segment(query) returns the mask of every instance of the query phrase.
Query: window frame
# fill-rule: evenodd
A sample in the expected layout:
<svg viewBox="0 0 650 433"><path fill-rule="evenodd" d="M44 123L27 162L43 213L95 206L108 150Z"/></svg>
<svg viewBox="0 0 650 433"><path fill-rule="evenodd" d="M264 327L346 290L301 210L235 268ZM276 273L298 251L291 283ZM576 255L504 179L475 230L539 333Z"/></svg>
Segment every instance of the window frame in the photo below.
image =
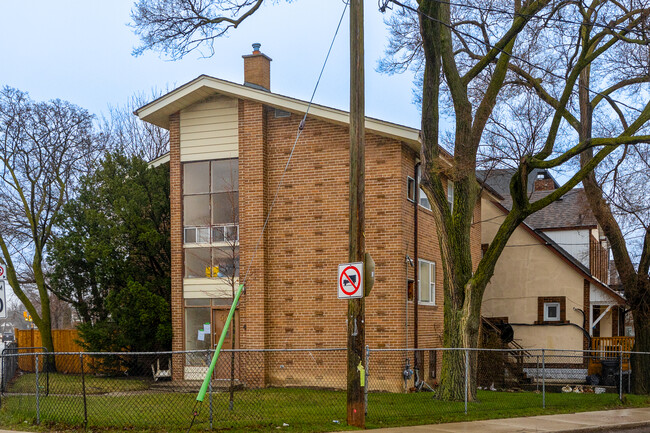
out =
<svg viewBox="0 0 650 433"><path fill-rule="evenodd" d="M455 186L453 181L448 179L447 184L447 200L450 207L450 211L453 212L453 206L455 194Z"/></svg>
<svg viewBox="0 0 650 433"><path fill-rule="evenodd" d="M434 306L436 305L436 301L435 297L436 293L436 264L435 262L420 258L418 261L418 288L417 286L418 294L418 304L423 305L429 305ZM421 295L422 291L421 282L422 278L421 267L422 264L429 264L429 289L430 301L422 301L422 297Z"/></svg>
<svg viewBox="0 0 650 433"><path fill-rule="evenodd" d="M543 320L546 322L561 322L561 306L560 302L544 302L543 307ZM552 317L548 314L549 312L549 307L556 307L556 316Z"/></svg>
<svg viewBox="0 0 650 433"><path fill-rule="evenodd" d="M412 176L407 176L407 200L411 202L415 202L415 180Z"/></svg>

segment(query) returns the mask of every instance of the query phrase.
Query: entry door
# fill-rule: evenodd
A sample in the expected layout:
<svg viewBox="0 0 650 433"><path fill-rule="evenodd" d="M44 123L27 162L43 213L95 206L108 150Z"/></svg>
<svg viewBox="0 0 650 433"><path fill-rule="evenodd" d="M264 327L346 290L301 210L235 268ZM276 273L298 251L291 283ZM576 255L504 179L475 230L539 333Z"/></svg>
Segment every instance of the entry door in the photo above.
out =
<svg viewBox="0 0 650 433"><path fill-rule="evenodd" d="M216 348L227 320L229 310L221 309L213 309L213 334L212 339L214 348ZM214 372L214 379L230 379L231 375L232 356L231 352L223 352L220 356ZM239 349L239 322L238 311L235 311L233 319L227 332L226 337L222 346L222 350L232 349L233 335L235 342L235 349ZM237 379L239 367L240 353L234 353L235 379Z"/></svg>

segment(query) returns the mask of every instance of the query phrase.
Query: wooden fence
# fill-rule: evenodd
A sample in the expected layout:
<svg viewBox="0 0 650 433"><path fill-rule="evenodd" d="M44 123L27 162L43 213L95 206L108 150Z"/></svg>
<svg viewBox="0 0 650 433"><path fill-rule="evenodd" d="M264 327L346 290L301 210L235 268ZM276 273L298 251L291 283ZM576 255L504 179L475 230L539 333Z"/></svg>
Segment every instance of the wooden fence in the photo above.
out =
<svg viewBox="0 0 650 433"><path fill-rule="evenodd" d="M52 330L52 334L55 352L84 352L84 350L77 342L79 336L76 330L71 329L65 330ZM38 329L24 330L15 329L15 335L18 349L27 348L41 347L42 343L40 331ZM71 361L70 357L57 357L55 361L56 365L57 371L68 373L81 373L80 363ZM18 367L22 370L29 372L35 371L35 362L34 357L29 356L19 357ZM19 350L19 353L41 352L38 350ZM42 368L42 357L39 358L39 368Z"/></svg>

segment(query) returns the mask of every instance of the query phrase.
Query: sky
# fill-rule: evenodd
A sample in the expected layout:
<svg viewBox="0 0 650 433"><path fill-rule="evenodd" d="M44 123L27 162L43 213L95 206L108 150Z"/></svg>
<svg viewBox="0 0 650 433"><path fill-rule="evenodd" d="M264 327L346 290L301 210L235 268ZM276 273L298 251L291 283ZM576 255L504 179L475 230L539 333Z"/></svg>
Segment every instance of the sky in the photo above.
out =
<svg viewBox="0 0 650 433"><path fill-rule="evenodd" d="M227 36L216 41L214 56L208 58L196 52L174 62L152 51L136 57L131 53L139 41L129 24L134 0L60 0L54 1L36 0L0 1L0 86L11 86L27 92L36 100L64 99L78 105L97 115L106 114L109 106L124 105L133 94L143 92L150 95L152 89L171 90L203 74L243 84L243 56L252 52L251 43L262 43L261 51L273 59L271 66L271 91L307 101L310 97L344 5L343 0L295 0L290 3L267 2L258 12ZM413 75L408 73L389 76L376 71L378 61L384 54L388 35L383 16L378 10L374 1L367 1L365 12L366 115L418 128L420 121L418 109L413 103ZM347 12L315 98L316 103L345 110L349 109L349 13Z"/></svg>

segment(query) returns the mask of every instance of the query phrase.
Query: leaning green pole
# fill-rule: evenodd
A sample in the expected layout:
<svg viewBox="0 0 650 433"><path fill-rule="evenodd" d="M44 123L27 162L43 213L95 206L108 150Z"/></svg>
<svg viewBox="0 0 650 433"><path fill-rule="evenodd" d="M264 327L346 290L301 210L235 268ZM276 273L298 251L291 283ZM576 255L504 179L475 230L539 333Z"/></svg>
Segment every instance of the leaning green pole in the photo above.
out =
<svg viewBox="0 0 650 433"><path fill-rule="evenodd" d="M197 396L196 401L203 402L206 393L217 361L223 344L225 339L237 306L240 297L245 286L241 283L234 299L215 351L210 365L208 371Z"/></svg>

